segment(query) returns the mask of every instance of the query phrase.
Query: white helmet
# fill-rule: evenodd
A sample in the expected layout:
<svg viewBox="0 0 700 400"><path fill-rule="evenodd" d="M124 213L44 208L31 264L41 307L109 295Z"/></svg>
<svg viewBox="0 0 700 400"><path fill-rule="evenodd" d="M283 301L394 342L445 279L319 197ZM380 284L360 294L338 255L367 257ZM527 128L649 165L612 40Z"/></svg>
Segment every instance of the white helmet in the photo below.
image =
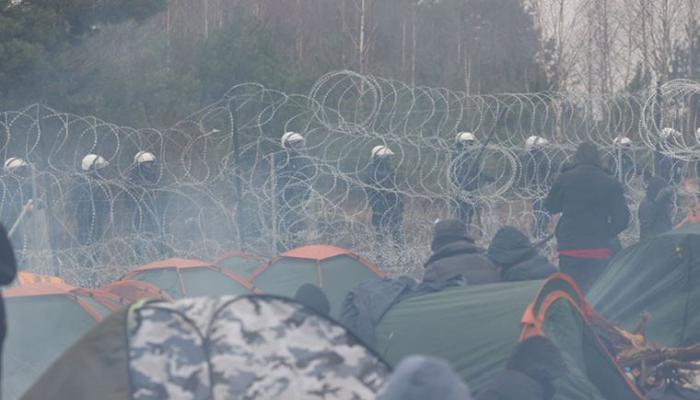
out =
<svg viewBox="0 0 700 400"><path fill-rule="evenodd" d="M673 138L679 138L683 135L680 132L673 128L669 127L665 128L663 128L660 134L660 138L663 140L667 140Z"/></svg>
<svg viewBox="0 0 700 400"><path fill-rule="evenodd" d="M531 150L536 147L540 147L545 146L549 144L549 142L547 139L537 136L531 136L527 138L525 142L525 147L527 151Z"/></svg>
<svg viewBox="0 0 700 400"><path fill-rule="evenodd" d="M286 132L281 138L281 144L286 147L288 145L305 141L305 138L300 134L295 132L289 131L291 132Z"/></svg>
<svg viewBox="0 0 700 400"><path fill-rule="evenodd" d="M476 138L474 134L470 132L461 132L456 135L455 141L458 143L474 143L476 142Z"/></svg>
<svg viewBox="0 0 700 400"><path fill-rule="evenodd" d="M632 144L632 140L625 136L617 136L613 141L613 146L616 147L630 147Z"/></svg>
<svg viewBox="0 0 700 400"><path fill-rule="evenodd" d="M92 169L98 170L108 166L109 162L102 157L98 155L94 154L88 154L82 159L81 164L81 169L84 171L88 171Z"/></svg>
<svg viewBox="0 0 700 400"><path fill-rule="evenodd" d="M371 152L371 156L373 159L376 158L382 158L395 155L394 154L394 153L389 147L382 145L378 145L373 148Z"/></svg>
<svg viewBox="0 0 700 400"><path fill-rule="evenodd" d="M29 165L24 159L16 157L11 157L6 160L4 164L4 170L9 173L14 171L18 169L19 168L24 167Z"/></svg>
<svg viewBox="0 0 700 400"><path fill-rule="evenodd" d="M149 162L153 162L157 160L154 154L150 152L144 151L139 151L134 157L134 162L137 164L141 164Z"/></svg>

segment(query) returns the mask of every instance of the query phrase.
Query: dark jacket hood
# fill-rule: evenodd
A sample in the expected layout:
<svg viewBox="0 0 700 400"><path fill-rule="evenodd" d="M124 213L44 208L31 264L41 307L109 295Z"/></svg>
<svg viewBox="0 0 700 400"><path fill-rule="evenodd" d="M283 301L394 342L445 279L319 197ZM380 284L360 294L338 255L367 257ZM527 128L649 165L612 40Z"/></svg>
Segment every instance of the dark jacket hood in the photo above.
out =
<svg viewBox="0 0 700 400"><path fill-rule="evenodd" d="M536 252L527 236L517 228L512 226L504 226L496 233L489 246L487 254L490 259L498 265L506 268L527 260L535 256Z"/></svg>
<svg viewBox="0 0 700 400"><path fill-rule="evenodd" d="M330 315L330 304L327 296L323 290L317 286L309 283L304 283L297 291L294 298L298 302L325 316Z"/></svg>
<svg viewBox="0 0 700 400"><path fill-rule="evenodd" d="M445 361L423 356L409 356L400 362L377 400L471 400L469 389Z"/></svg>
<svg viewBox="0 0 700 400"><path fill-rule="evenodd" d="M646 193L647 198L653 201L657 198L658 195L667 185L666 181L660 177L657 176L650 178L647 184Z"/></svg>
<svg viewBox="0 0 700 400"><path fill-rule="evenodd" d="M426 267L435 261L442 259L464 254L478 254L483 252L483 249L477 246L473 241L465 239L461 239L457 240L451 241L435 249L425 265Z"/></svg>
<svg viewBox="0 0 700 400"><path fill-rule="evenodd" d="M465 225L460 220L441 220L435 224L431 249L434 253L440 249L451 243L458 242L463 242L474 243L472 239L468 237Z"/></svg>
<svg viewBox="0 0 700 400"><path fill-rule="evenodd" d="M578 147L575 154L574 159L576 165L591 165L601 167L601 164L599 152L597 148L593 143L587 142L582 142Z"/></svg>

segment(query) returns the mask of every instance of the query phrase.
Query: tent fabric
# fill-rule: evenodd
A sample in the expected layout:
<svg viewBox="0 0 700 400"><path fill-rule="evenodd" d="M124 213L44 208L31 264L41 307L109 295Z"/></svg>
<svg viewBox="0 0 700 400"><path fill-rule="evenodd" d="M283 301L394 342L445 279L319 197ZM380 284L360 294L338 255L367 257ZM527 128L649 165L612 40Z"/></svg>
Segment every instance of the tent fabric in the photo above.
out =
<svg viewBox="0 0 700 400"><path fill-rule="evenodd" d="M22 271L18 271L16 279L11 286L31 285L36 284L46 283L51 284L66 284L61 278L53 276L47 275L43 275Z"/></svg>
<svg viewBox="0 0 700 400"><path fill-rule="evenodd" d="M251 295L242 297L196 298L179 300L172 303L154 301L138 303L113 315L82 338L55 363L51 366L27 393L26 399L62 398L81 399L152 399L159 398L218 399L361 399L374 399L390 373L389 366L342 326L290 300L267 295ZM90 369L89 379L85 379L83 369Z"/></svg>
<svg viewBox="0 0 700 400"><path fill-rule="evenodd" d="M322 246L316 245L303 247L285 252L263 265L253 273L251 280L254 285L265 293L292 297L298 288L305 283L312 283L322 288L328 297L331 305L331 315L338 315L342 302L351 289L364 281L384 276L383 272L375 266L348 250L332 246Z"/></svg>
<svg viewBox="0 0 700 400"><path fill-rule="evenodd" d="M587 295L589 301L598 312L608 319L619 323L628 330L632 330L639 322L641 313L645 311L651 313L651 319L646 326L646 334L649 341L672 347L687 346L700 342L700 224L689 224L680 229L660 235L651 240L642 242L624 250L611 263L609 268Z"/></svg>
<svg viewBox="0 0 700 400"><path fill-rule="evenodd" d="M541 281L520 282L458 287L405 300L391 308L384 316L375 330L377 352L395 367L404 356L419 354L445 359L476 393L482 388L492 374L505 367L506 361L515 347L520 333L520 321L525 309L541 285Z"/></svg>
<svg viewBox="0 0 700 400"><path fill-rule="evenodd" d="M639 400L644 398L634 385L626 377L597 337L591 325L593 310L585 300L579 289L571 278L562 274L557 274L547 280L525 312L522 319L523 327L521 339L534 335L544 335L551 339L562 352L569 371L566 377L557 383L557 399L578 400L600 399Z"/></svg>
<svg viewBox="0 0 700 400"><path fill-rule="evenodd" d="M237 275L247 280L251 279L253 274L265 261L263 258L239 252L228 252L218 257L213 263L215 265L232 272Z"/></svg>
<svg viewBox="0 0 700 400"><path fill-rule="evenodd" d="M4 344L4 364L6 368L2 368L2 390L4 399L17 399L43 370L49 366L56 358L78 338L102 318L102 313L109 313L108 309L96 302L92 304L74 293L74 288L64 284L39 284L20 286L3 290L7 315L8 334Z"/></svg>
<svg viewBox="0 0 700 400"><path fill-rule="evenodd" d="M133 280L147 283L155 286L165 291L167 295L174 299L178 299L186 297L226 295L242 295L256 291L250 282L230 271L205 261L173 258L152 263L141 267L126 274L121 280Z"/></svg>
<svg viewBox="0 0 700 400"><path fill-rule="evenodd" d="M172 300L168 294L156 286L144 282L133 280L128 280L124 281L118 281L110 283L101 287L100 290L114 295L118 297L128 304L135 302L142 299L168 300Z"/></svg>

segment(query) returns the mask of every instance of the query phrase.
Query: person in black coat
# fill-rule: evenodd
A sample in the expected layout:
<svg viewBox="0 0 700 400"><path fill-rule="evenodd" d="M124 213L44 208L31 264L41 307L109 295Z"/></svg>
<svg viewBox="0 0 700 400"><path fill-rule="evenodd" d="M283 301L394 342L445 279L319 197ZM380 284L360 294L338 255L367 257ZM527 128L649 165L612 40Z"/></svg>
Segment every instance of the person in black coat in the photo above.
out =
<svg viewBox="0 0 700 400"><path fill-rule="evenodd" d="M81 169L83 173L79 175L70 196L71 200L70 204L76 217L77 239L80 245L87 246L94 244L103 237L109 220L111 209L111 197L106 182L104 173L109 164L103 157L95 154L87 154L81 162Z"/></svg>
<svg viewBox="0 0 700 400"><path fill-rule="evenodd" d="M481 150L474 134L470 132L461 132L456 136L455 151L452 157L452 163L450 173L450 177L453 184L458 188L459 192L457 199L457 203L459 207L459 219L468 227L472 222L473 218L477 212L479 190L483 184L494 180L493 178L485 174L483 170L483 157L479 160L479 154Z"/></svg>
<svg viewBox="0 0 700 400"><path fill-rule="evenodd" d="M25 160L16 157L12 157L7 159L4 165L4 175L0 187L0 222L10 229L19 222L11 239L14 249L21 253L27 250L26 247L29 241L27 229L23 229L23 222L28 219L28 215L24 214L23 221L19 221L20 216L25 208L29 206L29 201L34 198L34 188L32 182L32 177L31 166ZM33 205L26 209L29 211L36 205Z"/></svg>
<svg viewBox="0 0 700 400"><path fill-rule="evenodd" d="M300 134L295 132L286 132L281 139L283 151L276 154L275 160L276 178L276 193L278 224L278 233L283 239L280 243L280 251L299 245L304 239L300 237L306 229L305 215L304 210L312 192L312 180L316 173L314 164L304 153L305 138Z"/></svg>
<svg viewBox="0 0 700 400"><path fill-rule="evenodd" d="M3 225L0 225L0 286L6 286L13 282L16 276L17 270L17 265L13 249ZM0 360L2 359L2 345L6 336L7 328L6 316L3 298L0 293ZM2 363L0 362L0 377L1 373Z"/></svg>
<svg viewBox="0 0 700 400"><path fill-rule="evenodd" d="M645 197L640 204L638 212L640 227L640 235L639 240L641 241L671 230L673 228L671 216L671 208L673 196L673 189L669 186L664 178L656 176L651 178L647 184Z"/></svg>
<svg viewBox="0 0 700 400"><path fill-rule="evenodd" d="M548 339L542 336L534 336L527 339L518 345L508 361L506 368L495 375L476 396L476 400L552 400L556 393L555 381L568 374L568 369L559 349Z"/></svg>
<svg viewBox="0 0 700 400"><path fill-rule="evenodd" d="M426 263L423 282L445 282L460 277L465 279L467 285L474 285L494 283L502 281L498 270L483 253L483 249L477 247L472 239L468 237L466 228L460 220L442 220L437 222L434 228L434 235L431 247L433 254Z"/></svg>
<svg viewBox="0 0 700 400"><path fill-rule="evenodd" d="M372 213L371 221L380 241L385 242L388 237L392 237L395 245L404 241L401 232L401 224L403 220L404 205L402 196L399 192L397 175L391 164L391 158L394 154L387 146L375 146L371 152L371 162L364 178L365 188Z"/></svg>
<svg viewBox="0 0 700 400"><path fill-rule="evenodd" d="M593 143L583 142L577 149L574 159L574 164L561 174L552 187L545 201L546 208L553 214L562 213L555 234L558 244L560 270L573 278L585 294L606 268L611 254L611 245L620 233L626 229L629 223L630 215L623 190L622 185L602 168L598 151Z"/></svg>
<svg viewBox="0 0 700 400"><path fill-rule="evenodd" d="M558 272L557 268L548 261L547 258L540 254L524 233L517 228L512 226L504 226L497 231L489 246L487 253L488 258L497 266L501 268L501 274L504 281L521 281L546 279L551 275Z"/></svg>

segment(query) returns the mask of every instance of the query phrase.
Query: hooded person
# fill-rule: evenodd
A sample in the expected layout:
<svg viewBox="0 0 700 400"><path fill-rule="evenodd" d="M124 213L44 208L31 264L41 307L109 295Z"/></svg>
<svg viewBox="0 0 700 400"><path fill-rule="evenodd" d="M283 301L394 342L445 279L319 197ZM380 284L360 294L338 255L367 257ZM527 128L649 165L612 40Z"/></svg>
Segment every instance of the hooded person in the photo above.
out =
<svg viewBox="0 0 700 400"><path fill-rule="evenodd" d="M534 336L527 339L518 345L509 359L505 369L497 373L476 396L476 400L552 400L556 393L555 381L568 373L568 369L559 349L548 339L542 336Z"/></svg>
<svg viewBox="0 0 700 400"><path fill-rule="evenodd" d="M424 266L424 273L423 282L445 282L460 277L466 280L466 285L476 285L500 282L501 278L498 270L483 253L483 249L477 247L472 239L468 237L465 225L460 220L440 220L435 225L431 248L433 253Z"/></svg>
<svg viewBox="0 0 700 400"><path fill-rule="evenodd" d="M306 225L304 211L306 204L311 197L312 185L312 180L316 173L314 165L310 159L304 154L305 144L305 138L299 132L287 132L281 137L282 151L275 154L275 180L278 222L278 232L282 237L279 250L281 251L291 247L295 247L303 241L301 235L306 229Z"/></svg>
<svg viewBox="0 0 700 400"><path fill-rule="evenodd" d="M376 400L472 400L468 386L462 380L452 369L446 361L426 356L414 355L407 357L400 362L378 396Z"/></svg>
<svg viewBox="0 0 700 400"><path fill-rule="evenodd" d="M28 230L23 227L28 215L25 213L21 222L19 220L23 210L31 211L30 200L34 199L34 187L32 183L32 172L30 164L22 158L14 157L10 157L5 161L3 171L4 169L0 190L0 208L0 221L10 229L17 223L17 227L13 233L11 240L15 250L19 252L23 252L27 250L27 244L29 243Z"/></svg>
<svg viewBox="0 0 700 400"><path fill-rule="evenodd" d="M536 280L545 279L551 275L558 272L557 268L548 261L547 258L540 254L524 233L517 228L512 226L504 226L498 230L491 242L487 251L488 258L497 266L501 269L501 275L504 281L512 282L517 281Z"/></svg>
<svg viewBox="0 0 700 400"><path fill-rule="evenodd" d="M611 254L611 245L617 240L617 236L629 226L630 214L621 183L610 175L602 168L597 147L591 143L585 142L578 146L572 166L560 175L552 187L545 201L545 207L553 214L562 214L555 231L559 254L559 269L573 278L585 294L593 284L606 268Z"/></svg>
<svg viewBox="0 0 700 400"><path fill-rule="evenodd" d="M162 191L162 180L159 172L157 159L153 153L145 151L139 151L134 157L134 167L129 174L129 182L131 186L137 209L136 215L135 228L137 232L146 232L155 235L161 235L163 232L163 214L166 200L165 195Z"/></svg>
<svg viewBox="0 0 700 400"><path fill-rule="evenodd" d="M310 283L304 283L296 292L294 298L296 301L324 316L330 316L330 305L329 300L325 292L319 287Z"/></svg>
<svg viewBox="0 0 700 400"><path fill-rule="evenodd" d="M653 237L665 232L670 231L673 227L671 215L671 210L673 195L673 189L669 186L664 178L656 176L650 179L647 184L645 197L639 205L638 214L640 226L639 237L640 241Z"/></svg>
<svg viewBox="0 0 700 400"><path fill-rule="evenodd" d="M387 146L380 145L374 147L371 152L371 160L364 178L365 189L372 214L371 222L381 242L385 242L388 237L392 237L395 245L402 242L401 226L403 219L404 206L403 199L398 187L398 176L391 162L394 152Z"/></svg>

